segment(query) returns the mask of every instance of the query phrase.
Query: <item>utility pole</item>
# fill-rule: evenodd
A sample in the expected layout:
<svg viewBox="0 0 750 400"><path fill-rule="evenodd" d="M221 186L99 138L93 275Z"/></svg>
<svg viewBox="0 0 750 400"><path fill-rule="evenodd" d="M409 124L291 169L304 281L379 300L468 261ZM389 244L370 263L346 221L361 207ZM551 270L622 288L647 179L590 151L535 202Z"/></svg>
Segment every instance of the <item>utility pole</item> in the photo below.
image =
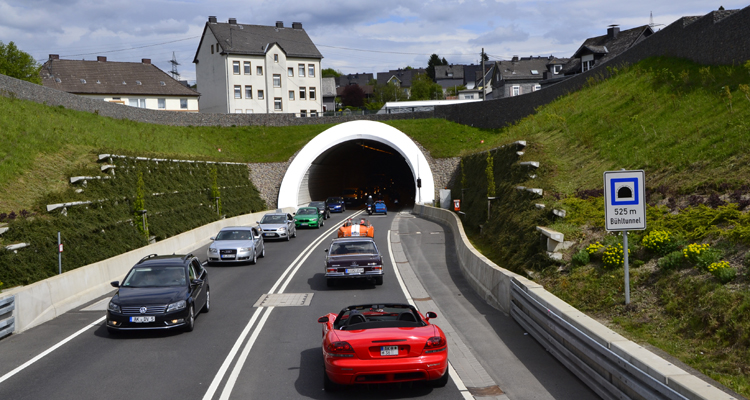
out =
<svg viewBox="0 0 750 400"><path fill-rule="evenodd" d="M175 52L173 52L173 56L171 61L169 61L172 65L170 73L171 74L173 79L177 80L180 78L180 74L177 69L177 66L180 65L177 61L176 59Z"/></svg>
<svg viewBox="0 0 750 400"><path fill-rule="evenodd" d="M486 86L485 75L486 75L485 70L485 63L484 48L482 48L481 58L482 62L482 99L484 102L486 95L486 91L485 84Z"/></svg>

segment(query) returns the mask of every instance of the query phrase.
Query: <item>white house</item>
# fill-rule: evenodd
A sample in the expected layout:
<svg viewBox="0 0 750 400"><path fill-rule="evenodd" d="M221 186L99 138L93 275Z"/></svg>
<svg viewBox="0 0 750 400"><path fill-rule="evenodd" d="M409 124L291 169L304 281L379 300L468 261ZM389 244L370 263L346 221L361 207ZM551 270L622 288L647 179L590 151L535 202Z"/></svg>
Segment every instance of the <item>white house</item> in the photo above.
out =
<svg viewBox="0 0 750 400"><path fill-rule="evenodd" d="M276 26L266 26L238 24L235 18L230 18L227 23L219 23L212 15L206 24L194 59L198 89L201 93L200 108L203 113L292 113L302 117L319 115L323 109L322 98L321 55L299 22L294 22L291 27L284 27L283 22L276 22Z"/></svg>
<svg viewBox="0 0 750 400"><path fill-rule="evenodd" d="M143 59L139 62L113 62L102 56L98 56L96 61L90 60L61 60L57 54L51 54L40 70L43 86L90 98L147 109L171 111L198 112L198 103L199 93L176 80L151 63L151 59Z"/></svg>

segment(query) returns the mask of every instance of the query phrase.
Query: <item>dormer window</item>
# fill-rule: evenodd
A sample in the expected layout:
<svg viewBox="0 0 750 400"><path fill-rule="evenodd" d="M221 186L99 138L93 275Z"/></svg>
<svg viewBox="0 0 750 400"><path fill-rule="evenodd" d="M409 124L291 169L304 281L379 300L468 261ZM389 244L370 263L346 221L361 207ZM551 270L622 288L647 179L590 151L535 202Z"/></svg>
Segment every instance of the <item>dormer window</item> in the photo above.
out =
<svg viewBox="0 0 750 400"><path fill-rule="evenodd" d="M97 84L101 84L101 81L99 80L96 81Z"/></svg>
<svg viewBox="0 0 750 400"><path fill-rule="evenodd" d="M80 79L80 81L82 84L86 84L86 80L84 79Z"/></svg>
<svg viewBox="0 0 750 400"><path fill-rule="evenodd" d="M137 80L136 81L137 86L138 85L142 85L142 82Z"/></svg>
<svg viewBox="0 0 750 400"><path fill-rule="evenodd" d="M452 77L454 76L453 72L448 72L447 75L448 77Z"/></svg>
<svg viewBox="0 0 750 400"><path fill-rule="evenodd" d="M126 81L123 81L122 83L123 85L127 85Z"/></svg>
<svg viewBox="0 0 750 400"><path fill-rule="evenodd" d="M531 74L534 75L539 75L539 74L538 70L531 70Z"/></svg>
<svg viewBox="0 0 750 400"><path fill-rule="evenodd" d="M158 83L162 86L164 86L167 84L163 81L161 81Z"/></svg>

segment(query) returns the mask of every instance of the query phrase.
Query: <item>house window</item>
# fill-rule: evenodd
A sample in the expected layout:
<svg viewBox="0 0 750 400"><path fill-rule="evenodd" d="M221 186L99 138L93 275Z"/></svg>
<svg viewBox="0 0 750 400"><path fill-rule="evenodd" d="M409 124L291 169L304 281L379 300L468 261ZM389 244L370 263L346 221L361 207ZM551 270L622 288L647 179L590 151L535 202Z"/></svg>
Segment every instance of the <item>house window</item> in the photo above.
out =
<svg viewBox="0 0 750 400"><path fill-rule="evenodd" d="M588 61L584 61L582 64L582 72L584 72L593 68L594 62L595 61L592 60Z"/></svg>
<svg viewBox="0 0 750 400"><path fill-rule="evenodd" d="M248 85L246 86L245 87L245 98L247 99L251 99L253 98L252 91L252 86Z"/></svg>
<svg viewBox="0 0 750 400"><path fill-rule="evenodd" d="M188 100L185 98L181 98L180 101L180 108L184 110L188 109Z"/></svg>
<svg viewBox="0 0 750 400"><path fill-rule="evenodd" d="M291 101L295 100L295 92L292 90L288 92L289 94L289 100Z"/></svg>
<svg viewBox="0 0 750 400"><path fill-rule="evenodd" d="M235 109L235 113L243 113L243 110L241 109Z"/></svg>
<svg viewBox="0 0 750 400"><path fill-rule="evenodd" d="M133 107L140 108L146 108L146 99L140 99L133 98L129 99L129 105Z"/></svg>
<svg viewBox="0 0 750 400"><path fill-rule="evenodd" d="M263 70L262 66L257 66L256 69L256 75L262 76L263 74Z"/></svg>
<svg viewBox="0 0 750 400"><path fill-rule="evenodd" d="M300 117L304 117L308 116L306 114L306 110L300 110Z"/></svg>
<svg viewBox="0 0 750 400"><path fill-rule="evenodd" d="M554 74L558 74L561 71L562 67L561 65L555 65L554 68Z"/></svg>
<svg viewBox="0 0 750 400"><path fill-rule="evenodd" d="M279 74L273 74L273 86L279 88L281 87L281 75Z"/></svg>
<svg viewBox="0 0 750 400"><path fill-rule="evenodd" d="M311 100L315 100L316 96L315 98L316 91L314 87L310 87L309 90L309 99Z"/></svg>
<svg viewBox="0 0 750 400"><path fill-rule="evenodd" d="M310 117L317 117L317 110L310 110Z"/></svg>
<svg viewBox="0 0 750 400"><path fill-rule="evenodd" d="M279 60L278 55L279 54L274 54L274 62L277 63L278 63Z"/></svg>
<svg viewBox="0 0 750 400"><path fill-rule="evenodd" d="M234 98L236 99L240 99L242 98L241 85L234 85Z"/></svg>
<svg viewBox="0 0 750 400"><path fill-rule="evenodd" d="M315 68L314 64L309 64L308 67L308 76L310 77L314 77L315 75Z"/></svg>
<svg viewBox="0 0 750 400"><path fill-rule="evenodd" d="M298 64L298 76L301 77L305 77L305 64Z"/></svg>
<svg viewBox="0 0 750 400"><path fill-rule="evenodd" d="M294 77L294 74L293 69L294 68L290 67L288 69L288 77Z"/></svg>
<svg viewBox="0 0 750 400"><path fill-rule="evenodd" d="M233 61L233 74L238 75L240 74L240 62L238 61Z"/></svg>
<svg viewBox="0 0 750 400"><path fill-rule="evenodd" d="M512 92L511 96L516 96L520 95L520 86L513 86L512 88Z"/></svg>
<svg viewBox="0 0 750 400"><path fill-rule="evenodd" d="M253 112L253 110L251 109L246 109L246 114L252 114Z"/></svg>
<svg viewBox="0 0 750 400"><path fill-rule="evenodd" d="M264 98L264 91L262 90L258 90L257 94L258 100L263 100Z"/></svg>
<svg viewBox="0 0 750 400"><path fill-rule="evenodd" d="M246 75L251 75L251 62L247 61L246 60L243 64L243 73Z"/></svg>
<svg viewBox="0 0 750 400"><path fill-rule="evenodd" d="M212 44L210 45L211 53L212 54L214 54L214 45Z"/></svg>
<svg viewBox="0 0 750 400"><path fill-rule="evenodd" d="M282 99L277 97L278 98L274 98L274 110L277 111L282 111Z"/></svg>
<svg viewBox="0 0 750 400"><path fill-rule="evenodd" d="M302 100L306 99L306 88L304 87L300 87L299 92L299 96L300 100Z"/></svg>
<svg viewBox="0 0 750 400"><path fill-rule="evenodd" d="M158 101L158 109L166 109L166 100L163 98L159 98Z"/></svg>
<svg viewBox="0 0 750 400"><path fill-rule="evenodd" d="M474 99L474 95L472 94L470 95L465 95L465 97L463 98L468 99Z"/></svg>
<svg viewBox="0 0 750 400"><path fill-rule="evenodd" d="M535 84L533 90L534 91L542 90L541 89L541 85L539 84Z"/></svg>

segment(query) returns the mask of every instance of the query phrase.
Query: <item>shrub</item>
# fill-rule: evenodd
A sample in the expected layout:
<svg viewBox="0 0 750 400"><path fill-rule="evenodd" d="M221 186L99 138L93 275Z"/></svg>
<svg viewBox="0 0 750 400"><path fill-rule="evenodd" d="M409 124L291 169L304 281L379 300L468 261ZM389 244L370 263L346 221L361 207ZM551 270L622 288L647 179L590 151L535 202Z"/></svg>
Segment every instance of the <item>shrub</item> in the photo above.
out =
<svg viewBox="0 0 750 400"><path fill-rule="evenodd" d="M585 249L581 249L576 253L572 256L572 262L573 266L582 266L588 264L590 261L590 256L589 252Z"/></svg>
<svg viewBox="0 0 750 400"><path fill-rule="evenodd" d="M707 271L709 266L714 263L719 261L721 257L721 251L716 249L711 248L709 244L697 244L693 243L688 245L683 250L684 258L699 269L703 271Z"/></svg>
<svg viewBox="0 0 750 400"><path fill-rule="evenodd" d="M618 268L624 266L624 252L622 244L619 243L614 245L608 246L604 251L602 260L604 264L605 268Z"/></svg>
<svg viewBox="0 0 750 400"><path fill-rule="evenodd" d="M678 268L682 265L684 258L682 252L678 251L674 251L659 259L657 262L658 267L662 270L673 270Z"/></svg>
<svg viewBox="0 0 750 400"><path fill-rule="evenodd" d="M599 252L600 248L601 249L605 247L597 241L597 242L590 244L586 249L589 255L592 255Z"/></svg>
<svg viewBox="0 0 750 400"><path fill-rule="evenodd" d="M643 239L642 243L648 250L652 252L660 255L664 255L670 253L672 249L672 238L670 232L665 230L653 230L646 235Z"/></svg>
<svg viewBox="0 0 750 400"><path fill-rule="evenodd" d="M730 266L727 261L718 261L710 264L706 269L723 284L725 284L731 281L735 278L736 274L736 270Z"/></svg>

